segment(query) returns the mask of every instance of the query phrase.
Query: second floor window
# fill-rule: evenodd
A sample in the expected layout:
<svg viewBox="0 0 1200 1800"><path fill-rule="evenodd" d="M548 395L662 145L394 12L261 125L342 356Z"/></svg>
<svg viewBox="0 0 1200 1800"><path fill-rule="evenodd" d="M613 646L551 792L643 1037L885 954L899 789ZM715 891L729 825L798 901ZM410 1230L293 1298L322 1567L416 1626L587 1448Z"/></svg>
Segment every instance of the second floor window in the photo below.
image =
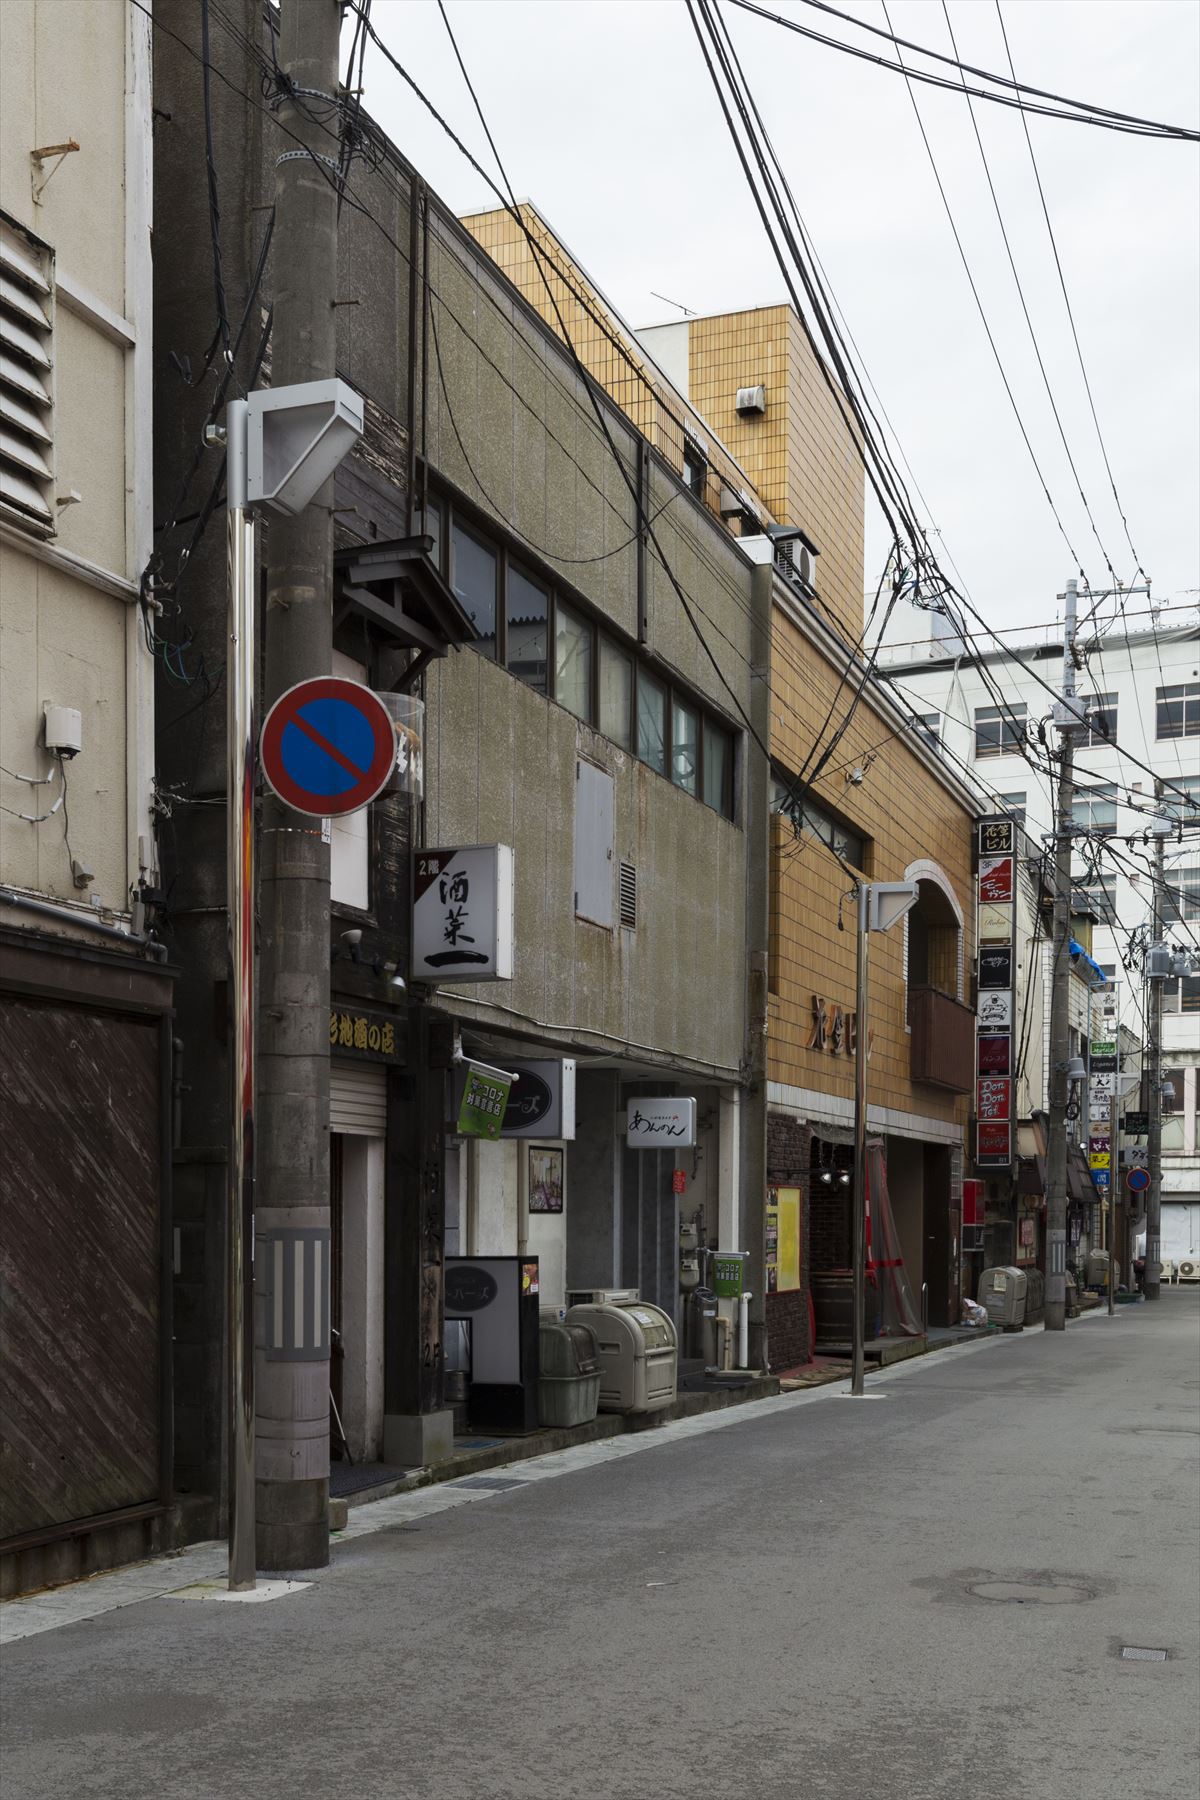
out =
<svg viewBox="0 0 1200 1800"><path fill-rule="evenodd" d="M1115 831L1117 822L1116 784L1095 784L1076 791L1072 811L1074 826L1085 831L1096 833L1110 833Z"/></svg>
<svg viewBox="0 0 1200 1800"><path fill-rule="evenodd" d="M1014 791L995 795L997 803L1004 811L1009 813L1019 825L1024 826L1026 821L1027 801L1027 791Z"/></svg>
<svg viewBox="0 0 1200 1800"><path fill-rule="evenodd" d="M1156 736L1159 740L1200 737L1200 681L1159 687L1156 694Z"/></svg>
<svg viewBox="0 0 1200 1800"><path fill-rule="evenodd" d="M781 774L772 776L771 791L771 809L788 817L798 833L806 832L826 843L842 860L867 874L867 839L824 808L809 794Z"/></svg>
<svg viewBox="0 0 1200 1800"><path fill-rule="evenodd" d="M427 516L417 520L433 543L432 559L440 570L448 566L450 584L478 633L470 648L503 666L526 685L549 697L683 790L731 820L734 816L735 733L703 704L646 664L633 648L619 641L586 607L563 595L550 573L535 573L531 564L460 517L457 506L443 496L430 498Z"/></svg>
<svg viewBox="0 0 1200 1800"><path fill-rule="evenodd" d="M1177 866L1166 874L1164 916L1168 923L1175 921L1183 922L1200 919L1200 865Z"/></svg>
<svg viewBox="0 0 1200 1800"><path fill-rule="evenodd" d="M1078 739L1078 748L1088 748L1115 742L1117 734L1117 695L1112 692L1088 697L1086 701L1088 720L1087 732Z"/></svg>
<svg viewBox="0 0 1200 1800"><path fill-rule="evenodd" d="M975 755L977 759L1020 752L1025 742L1026 703L1016 702L1003 707L987 706L975 708Z"/></svg>

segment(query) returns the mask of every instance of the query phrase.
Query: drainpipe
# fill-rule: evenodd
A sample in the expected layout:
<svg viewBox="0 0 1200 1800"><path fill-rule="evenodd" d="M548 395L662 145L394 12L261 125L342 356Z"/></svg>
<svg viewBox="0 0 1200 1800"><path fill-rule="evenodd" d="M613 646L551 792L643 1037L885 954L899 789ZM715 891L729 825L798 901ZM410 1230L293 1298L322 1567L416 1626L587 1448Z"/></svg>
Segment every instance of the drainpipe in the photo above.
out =
<svg viewBox="0 0 1200 1800"><path fill-rule="evenodd" d="M754 1295L745 1290L739 1297L738 1328L738 1369L746 1369L749 1365L749 1304Z"/></svg>

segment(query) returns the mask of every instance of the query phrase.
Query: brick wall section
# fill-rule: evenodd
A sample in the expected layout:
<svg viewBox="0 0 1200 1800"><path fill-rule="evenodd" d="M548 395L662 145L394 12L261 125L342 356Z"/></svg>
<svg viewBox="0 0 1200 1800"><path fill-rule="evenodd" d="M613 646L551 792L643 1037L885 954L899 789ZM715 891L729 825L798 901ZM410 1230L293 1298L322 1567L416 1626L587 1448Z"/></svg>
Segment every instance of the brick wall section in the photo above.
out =
<svg viewBox="0 0 1200 1800"><path fill-rule="evenodd" d="M811 1247L814 1267L820 1270L844 1269L850 1266L852 1254L849 1191L838 1186L826 1188L818 1184L813 1188L809 1209L811 1224Z"/></svg>
<svg viewBox="0 0 1200 1800"><path fill-rule="evenodd" d="M813 1130L806 1122L785 1114L769 1112L767 1124L767 1177L769 1186L797 1186L801 1193L801 1284L798 1290L766 1296L766 1317L769 1365L773 1372L793 1368L810 1361L813 1349L810 1327L809 1275L810 1265L809 1176Z"/></svg>

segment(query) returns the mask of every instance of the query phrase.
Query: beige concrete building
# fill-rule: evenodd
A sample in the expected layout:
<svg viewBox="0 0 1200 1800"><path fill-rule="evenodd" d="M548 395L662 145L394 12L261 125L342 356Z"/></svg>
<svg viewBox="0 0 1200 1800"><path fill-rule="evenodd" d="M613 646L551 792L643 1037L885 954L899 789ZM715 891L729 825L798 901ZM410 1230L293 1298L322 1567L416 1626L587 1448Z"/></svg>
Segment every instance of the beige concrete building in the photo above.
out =
<svg viewBox="0 0 1200 1800"><path fill-rule="evenodd" d="M973 1071L973 1018L968 1005L975 932L971 824L982 798L924 742L898 697L868 681L831 763L802 781L818 749L844 721L864 674L852 651L863 632L865 474L844 401L824 371L799 318L786 303L630 330L532 206L523 202L520 222L497 210L464 221L554 330L568 329L583 362L728 529L771 593L769 736L774 813L769 859L767 1327L774 1367L801 1360L810 1346L808 1298L815 1297L818 1336L837 1336L843 1265L849 1252L848 1172L853 1111L851 1032L826 1032L819 1021L853 1018L855 934L838 926L854 878L919 881L921 898L909 921L875 946L869 1125L880 1138L900 1244L915 1295L927 1286L932 1324L958 1320L963 1152Z"/></svg>
<svg viewBox="0 0 1200 1800"><path fill-rule="evenodd" d="M153 666L139 604L139 578L151 555L151 152L150 19L125 0L5 0L0 9L0 1036L0 1136L4 1143L6 1294L1 1327L6 1389L0 1546L5 1590L141 1552L159 1529L169 1491L168 1362L163 1164L169 1106L170 984L132 898L156 865L152 822Z"/></svg>

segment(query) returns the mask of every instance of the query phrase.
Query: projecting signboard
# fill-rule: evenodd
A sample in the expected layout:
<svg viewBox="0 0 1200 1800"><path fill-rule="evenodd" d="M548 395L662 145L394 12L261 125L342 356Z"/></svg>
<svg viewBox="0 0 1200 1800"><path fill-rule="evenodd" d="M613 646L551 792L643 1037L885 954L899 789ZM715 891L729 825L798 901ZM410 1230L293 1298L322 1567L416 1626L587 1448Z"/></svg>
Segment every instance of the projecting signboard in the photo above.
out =
<svg viewBox="0 0 1200 1800"><path fill-rule="evenodd" d="M627 1101L626 1143L629 1147L660 1149L693 1147L696 1139L696 1102L694 1098L658 1097L641 1096Z"/></svg>
<svg viewBox="0 0 1200 1800"><path fill-rule="evenodd" d="M412 973L416 980L437 983L503 980L512 979L514 890L512 848L502 845L416 851L414 860Z"/></svg>
<svg viewBox="0 0 1200 1800"><path fill-rule="evenodd" d="M978 935L981 943L1000 943L1011 944L1013 935L1013 908L1011 904L986 903L981 901L978 911Z"/></svg>
<svg viewBox="0 0 1200 1800"><path fill-rule="evenodd" d="M981 990L1011 989L1013 982L1012 950L1010 946L989 945L982 948L979 953L979 986Z"/></svg>
<svg viewBox="0 0 1200 1800"><path fill-rule="evenodd" d="M1012 1026L1012 997L1011 992L995 990L980 991L977 1007L977 1022L980 1030L1005 1029Z"/></svg>
<svg viewBox="0 0 1200 1800"><path fill-rule="evenodd" d="M975 1160L977 1166L986 1167L1010 1166L1012 1158L1011 1124L1007 1121L998 1121L979 1118L976 1125Z"/></svg>
<svg viewBox="0 0 1200 1800"><path fill-rule="evenodd" d="M501 1130L502 1138L527 1137L572 1140L575 1135L575 1059L513 1063L515 1076Z"/></svg>
<svg viewBox="0 0 1200 1800"><path fill-rule="evenodd" d="M1013 900L1013 858L1009 856L982 857L979 867L979 897L982 902L1008 902Z"/></svg>
<svg viewBox="0 0 1200 1800"><path fill-rule="evenodd" d="M1012 855L1015 851L1015 822L1009 814L984 818L978 823L978 850L981 858L997 855Z"/></svg>

